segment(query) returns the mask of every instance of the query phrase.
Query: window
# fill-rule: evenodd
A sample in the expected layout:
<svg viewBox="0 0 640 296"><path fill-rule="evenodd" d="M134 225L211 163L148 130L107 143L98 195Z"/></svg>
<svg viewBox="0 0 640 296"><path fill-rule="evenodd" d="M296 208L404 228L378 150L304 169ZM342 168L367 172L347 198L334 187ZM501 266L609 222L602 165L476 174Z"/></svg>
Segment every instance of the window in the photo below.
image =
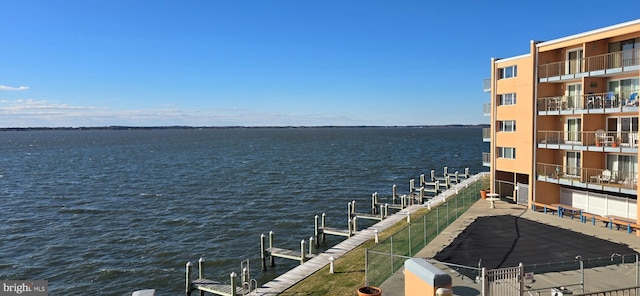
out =
<svg viewBox="0 0 640 296"><path fill-rule="evenodd" d="M580 176L581 171L580 169L581 157L581 153L579 152L568 151L567 153L566 151L566 165L565 172L567 175L576 176Z"/></svg>
<svg viewBox="0 0 640 296"><path fill-rule="evenodd" d="M508 93L510 94L505 94L499 95L499 105L512 105L516 104L516 94L514 93Z"/></svg>
<svg viewBox="0 0 640 296"><path fill-rule="evenodd" d="M498 157L500 158L515 159L516 154L515 153L515 148L507 147L497 147L498 153Z"/></svg>
<svg viewBox="0 0 640 296"><path fill-rule="evenodd" d="M516 77L517 75L517 66L515 65L512 66L503 68L499 68L499 79L503 79L507 78Z"/></svg>
<svg viewBox="0 0 640 296"><path fill-rule="evenodd" d="M606 157L606 168L612 172L612 180L622 183L629 184L633 184L637 183L638 160L637 156L633 155L626 155L608 154Z"/></svg>
<svg viewBox="0 0 640 296"><path fill-rule="evenodd" d="M499 131L504 132L515 132L516 130L516 124L515 120L511 120L507 121L499 121Z"/></svg>

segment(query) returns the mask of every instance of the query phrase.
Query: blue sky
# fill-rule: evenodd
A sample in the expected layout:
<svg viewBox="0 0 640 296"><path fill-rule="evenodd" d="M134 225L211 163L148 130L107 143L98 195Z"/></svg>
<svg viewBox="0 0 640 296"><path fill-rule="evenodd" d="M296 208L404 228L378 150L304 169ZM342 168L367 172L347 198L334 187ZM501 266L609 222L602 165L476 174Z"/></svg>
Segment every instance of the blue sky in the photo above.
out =
<svg viewBox="0 0 640 296"><path fill-rule="evenodd" d="M482 115L482 104L490 100L482 90L482 80L489 77L490 57L507 57L528 53L530 40L548 40L637 19L640 4L634 1L606 1L608 14L602 13L603 1L408 1L176 1L108 0L57 1L7 0L0 3L0 106L0 127L66 127L118 125L149 126L173 125L214 126L416 125L489 123Z"/></svg>

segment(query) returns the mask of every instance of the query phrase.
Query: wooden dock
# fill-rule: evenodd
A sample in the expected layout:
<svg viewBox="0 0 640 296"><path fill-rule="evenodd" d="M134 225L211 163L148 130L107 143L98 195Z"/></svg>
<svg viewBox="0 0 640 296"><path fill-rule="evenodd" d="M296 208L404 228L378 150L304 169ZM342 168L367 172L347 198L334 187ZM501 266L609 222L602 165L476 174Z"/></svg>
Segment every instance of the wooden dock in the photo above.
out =
<svg viewBox="0 0 640 296"><path fill-rule="evenodd" d="M250 274L249 259L246 260L241 263L242 270L241 275L241 285L237 286L237 275L234 271L230 275L230 283L223 284L209 279L204 278L204 259L200 258L198 261L198 278L194 280L192 277L192 265L190 261L186 265L186 284L185 288L186 296L190 296L194 292L199 292L199 295L204 295L205 292L220 296L236 296L247 295L253 290L257 289L257 282L250 278Z"/></svg>
<svg viewBox="0 0 640 296"><path fill-rule="evenodd" d="M412 205L407 207L366 229L359 231L352 236L331 248L300 265L292 269L255 290L251 295L270 296L278 295L305 278L326 266L331 262L331 259L336 259L359 246L368 240L374 238L377 232L381 232L401 221L406 220L407 215L419 209L424 208L424 205ZM458 187L463 188L467 183L471 183L482 177L485 173L481 173L472 178L467 178L454 186L428 201L427 207L436 206L455 194Z"/></svg>

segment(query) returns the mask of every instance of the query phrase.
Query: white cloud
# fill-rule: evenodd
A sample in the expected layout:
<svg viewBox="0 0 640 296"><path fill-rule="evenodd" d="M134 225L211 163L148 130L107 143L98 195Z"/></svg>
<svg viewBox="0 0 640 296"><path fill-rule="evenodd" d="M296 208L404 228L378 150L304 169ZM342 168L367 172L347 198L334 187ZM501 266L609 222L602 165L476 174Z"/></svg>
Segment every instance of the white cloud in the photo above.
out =
<svg viewBox="0 0 640 296"><path fill-rule="evenodd" d="M373 125L380 124L380 120L370 119L356 119L337 114L294 113L296 114L265 112L254 110L231 108L181 109L174 105L159 108L139 109L118 109L95 106L76 106L51 102L44 100L22 99L20 100L0 100L0 127L82 127L118 125L127 126L171 126L175 125L194 126L304 126L327 125Z"/></svg>
<svg viewBox="0 0 640 296"><path fill-rule="evenodd" d="M29 90L30 88L26 86L12 87L10 86L0 85L0 90L9 91L18 91Z"/></svg>

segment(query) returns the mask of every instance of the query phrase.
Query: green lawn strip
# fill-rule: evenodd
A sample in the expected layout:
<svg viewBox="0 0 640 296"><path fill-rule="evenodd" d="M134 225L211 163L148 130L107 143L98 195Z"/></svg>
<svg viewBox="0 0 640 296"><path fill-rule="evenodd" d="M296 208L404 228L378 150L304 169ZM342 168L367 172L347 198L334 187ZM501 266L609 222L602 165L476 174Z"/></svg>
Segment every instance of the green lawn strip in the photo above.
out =
<svg viewBox="0 0 640 296"><path fill-rule="evenodd" d="M374 239L372 238L334 261L334 274L330 274L328 265L293 286L279 295L355 295L358 288L364 285L365 281L365 249L375 247ZM378 234L380 241L382 241L408 225L405 220L402 220ZM429 210L425 209L420 209L411 214L411 220L420 219Z"/></svg>

